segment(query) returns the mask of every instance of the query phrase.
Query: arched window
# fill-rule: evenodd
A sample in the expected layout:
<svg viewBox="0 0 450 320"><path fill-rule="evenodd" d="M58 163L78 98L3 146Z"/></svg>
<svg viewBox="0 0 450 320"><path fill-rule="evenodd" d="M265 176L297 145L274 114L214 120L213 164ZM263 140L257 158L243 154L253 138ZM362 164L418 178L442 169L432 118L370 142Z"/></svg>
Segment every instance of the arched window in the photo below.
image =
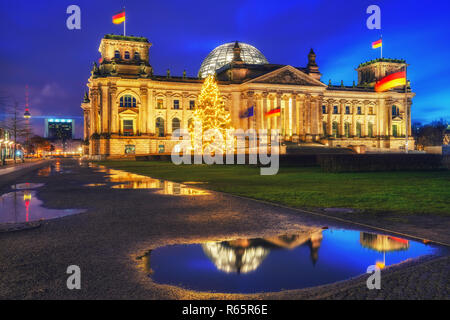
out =
<svg viewBox="0 0 450 320"><path fill-rule="evenodd" d="M120 59L121 57L121 55L119 51L117 50L115 50L115 56L114 56L116 59Z"/></svg>
<svg viewBox="0 0 450 320"><path fill-rule="evenodd" d="M361 137L361 124L362 123L358 122L356 124L356 133L357 137Z"/></svg>
<svg viewBox="0 0 450 320"><path fill-rule="evenodd" d="M139 52L134 52L134 60L140 61L138 60L140 60L140 56Z"/></svg>
<svg viewBox="0 0 450 320"><path fill-rule="evenodd" d="M344 127L345 131L345 137L349 138L350 136L350 123L346 122L348 123L345 123Z"/></svg>
<svg viewBox="0 0 450 320"><path fill-rule="evenodd" d="M334 121L332 124L332 136L336 138L339 135L338 122Z"/></svg>
<svg viewBox="0 0 450 320"><path fill-rule="evenodd" d="M160 117L159 116L156 120L156 133L158 137L164 137L164 119Z"/></svg>
<svg viewBox="0 0 450 320"><path fill-rule="evenodd" d="M177 118L173 118L172 123L172 134L175 130L180 129L180 120Z"/></svg>
<svg viewBox="0 0 450 320"><path fill-rule="evenodd" d="M125 51L125 55L124 58L126 59L130 59L130 55L129 51Z"/></svg>
<svg viewBox="0 0 450 320"><path fill-rule="evenodd" d="M136 99L134 96L130 95L125 95L120 98L120 107L135 108L136 106Z"/></svg>

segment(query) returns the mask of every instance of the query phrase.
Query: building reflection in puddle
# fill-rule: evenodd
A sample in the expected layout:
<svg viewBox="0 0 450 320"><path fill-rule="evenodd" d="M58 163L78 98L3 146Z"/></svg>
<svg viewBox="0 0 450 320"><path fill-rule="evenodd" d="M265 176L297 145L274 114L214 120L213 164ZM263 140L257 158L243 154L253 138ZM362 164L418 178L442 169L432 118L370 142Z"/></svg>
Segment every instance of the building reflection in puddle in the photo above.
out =
<svg viewBox="0 0 450 320"><path fill-rule="evenodd" d="M98 172L106 174L108 182L116 183L120 183L110 187L116 189L155 189L157 194L170 195L191 196L210 195L208 191L196 188L192 188L180 183L173 182L160 179L156 179L142 175L132 173L120 170L112 169L102 166L98 166L94 164L90 164L90 167L95 169Z"/></svg>
<svg viewBox="0 0 450 320"><path fill-rule="evenodd" d="M385 268L386 264L386 253L391 252L409 249L409 240L401 238L391 236L361 232L360 237L360 242L363 247L371 249L375 251L383 253L383 261L376 261L376 265L381 269Z"/></svg>
<svg viewBox="0 0 450 320"><path fill-rule="evenodd" d="M69 215L81 213L85 211L80 209L49 209L42 207L42 201L36 197L36 192L31 190L23 190L19 191L7 193L0 196L0 224L7 223L19 223L37 221L57 218Z"/></svg>
<svg viewBox="0 0 450 320"><path fill-rule="evenodd" d="M368 266L381 263L392 265L413 258L429 254L440 254L446 252L443 248L389 236L342 229L326 229L305 227L303 231L292 235L284 235L261 239L243 239L187 245L174 245L155 249L147 253L141 260L142 269L157 283L174 285L193 290L232 293L254 293L311 287L348 279L366 273Z"/></svg>

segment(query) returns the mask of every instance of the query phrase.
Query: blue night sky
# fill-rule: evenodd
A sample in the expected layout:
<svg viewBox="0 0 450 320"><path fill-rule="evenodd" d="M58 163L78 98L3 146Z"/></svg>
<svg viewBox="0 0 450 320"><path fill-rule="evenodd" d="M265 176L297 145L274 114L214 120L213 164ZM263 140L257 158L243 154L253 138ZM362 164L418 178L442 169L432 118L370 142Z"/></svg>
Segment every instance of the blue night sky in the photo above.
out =
<svg viewBox="0 0 450 320"><path fill-rule="evenodd" d="M450 1L366 1L358 0L336 1L325 0L309 1L258 1L254 0L202 1L181 1L176 0L156 1L119 0L97 1L63 0L43 1L4 0L0 4L1 49L0 54L0 92L16 99L23 106L25 102L25 84L29 85L31 112L36 118L32 121L37 134L43 134L43 116L78 117L77 135L81 136L81 110L80 105L93 62L99 59L98 46L105 33L121 34L123 27L111 23L111 17L125 5L127 17L127 35L146 36L154 44L150 50L150 58L156 74L164 74L169 67L173 75L181 75L185 68L189 76L196 76L201 63L210 51L222 43L239 40L256 46L271 63L305 66L309 49L314 47L323 80L327 84L330 78L337 85L342 79L347 86L357 79L355 69L359 63L379 57L380 51L371 49L371 42L379 39L380 31L366 29L366 8L373 3L381 7L384 58L405 58L409 64L408 76L416 96L413 106L413 121L428 122L441 118L450 119L450 93L448 89L450 69ZM81 7L81 30L67 30L66 25L66 9L71 3Z"/></svg>

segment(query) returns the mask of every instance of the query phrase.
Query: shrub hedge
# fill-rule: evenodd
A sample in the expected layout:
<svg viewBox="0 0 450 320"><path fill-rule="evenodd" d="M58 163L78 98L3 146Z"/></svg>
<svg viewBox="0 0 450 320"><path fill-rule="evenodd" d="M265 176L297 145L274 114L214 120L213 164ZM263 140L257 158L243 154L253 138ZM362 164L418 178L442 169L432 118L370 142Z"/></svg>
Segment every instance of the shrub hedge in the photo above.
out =
<svg viewBox="0 0 450 320"><path fill-rule="evenodd" d="M429 154L346 154L336 154L332 155L322 155L318 156L318 161L322 169L326 172L347 172L380 171L393 171L416 170L435 170L443 168L443 159L441 155Z"/></svg>

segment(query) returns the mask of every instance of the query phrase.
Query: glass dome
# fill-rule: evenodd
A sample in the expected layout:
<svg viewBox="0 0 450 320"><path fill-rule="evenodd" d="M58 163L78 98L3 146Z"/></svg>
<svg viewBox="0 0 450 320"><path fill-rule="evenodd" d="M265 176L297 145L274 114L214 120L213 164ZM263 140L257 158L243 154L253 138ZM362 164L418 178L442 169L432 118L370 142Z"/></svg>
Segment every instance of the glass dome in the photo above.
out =
<svg viewBox="0 0 450 320"><path fill-rule="evenodd" d="M214 74L218 69L231 62L233 58L233 49L236 42L231 42L219 46L209 53L207 57L203 61L198 74L200 78L205 78L210 74ZM268 64L268 62L264 55L255 47L245 43L239 42L238 43L241 50L241 57L244 63L251 64Z"/></svg>

